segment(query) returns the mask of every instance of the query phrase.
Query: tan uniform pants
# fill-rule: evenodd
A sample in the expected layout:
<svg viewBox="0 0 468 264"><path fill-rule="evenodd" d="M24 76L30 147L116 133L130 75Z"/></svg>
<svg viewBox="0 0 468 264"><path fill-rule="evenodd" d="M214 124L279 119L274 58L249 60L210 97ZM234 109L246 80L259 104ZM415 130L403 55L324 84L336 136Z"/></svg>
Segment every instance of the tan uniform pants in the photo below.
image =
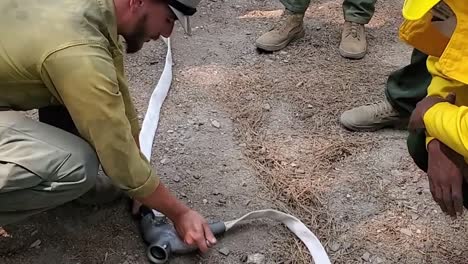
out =
<svg viewBox="0 0 468 264"><path fill-rule="evenodd" d="M19 112L9 111L0 111L0 226L16 222L29 216L52 208L78 198L92 188L95 184L99 164L96 154L87 142L72 134L52 126L32 120Z"/></svg>

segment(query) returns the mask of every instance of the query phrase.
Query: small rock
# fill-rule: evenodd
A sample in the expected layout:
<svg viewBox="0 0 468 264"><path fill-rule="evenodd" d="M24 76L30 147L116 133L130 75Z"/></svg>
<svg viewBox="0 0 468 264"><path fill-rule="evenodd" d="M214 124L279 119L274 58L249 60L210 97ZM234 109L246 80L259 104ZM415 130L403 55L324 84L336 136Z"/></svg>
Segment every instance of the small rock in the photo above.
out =
<svg viewBox="0 0 468 264"><path fill-rule="evenodd" d="M212 126L216 128L220 128L221 127L220 123L216 120L212 120L211 123Z"/></svg>
<svg viewBox="0 0 468 264"><path fill-rule="evenodd" d="M427 249L432 248L434 246L432 242L431 241L427 241L424 243L424 247Z"/></svg>
<svg viewBox="0 0 468 264"><path fill-rule="evenodd" d="M246 143L240 143L239 146L242 147L246 147Z"/></svg>
<svg viewBox="0 0 468 264"><path fill-rule="evenodd" d="M174 130L168 130L167 133L174 133Z"/></svg>
<svg viewBox="0 0 468 264"><path fill-rule="evenodd" d="M307 108L311 109L312 107L313 109L313 105L309 104L308 103Z"/></svg>
<svg viewBox="0 0 468 264"><path fill-rule="evenodd" d="M351 195L349 194L346 195L347 198L351 198Z"/></svg>
<svg viewBox="0 0 468 264"><path fill-rule="evenodd" d="M214 195L215 195L215 196L220 194L221 193L217 190L215 190L211 193Z"/></svg>
<svg viewBox="0 0 468 264"><path fill-rule="evenodd" d="M218 252L225 256L228 256L230 254L230 250L228 248L224 247L220 249L219 248Z"/></svg>
<svg viewBox="0 0 468 264"><path fill-rule="evenodd" d="M421 234L423 232L419 229L417 229L416 232L417 234Z"/></svg>
<svg viewBox="0 0 468 264"><path fill-rule="evenodd" d="M245 32L246 35L252 35L252 32Z"/></svg>
<svg viewBox="0 0 468 264"><path fill-rule="evenodd" d="M176 177L173 177L173 181L176 182L180 182L181 180L182 179L178 176L174 176Z"/></svg>
<svg viewBox="0 0 468 264"><path fill-rule="evenodd" d="M285 51L280 51L279 53L283 55L289 54Z"/></svg>
<svg viewBox="0 0 468 264"><path fill-rule="evenodd" d="M208 200L207 199L203 199L203 204L207 204L208 202Z"/></svg>
<svg viewBox="0 0 468 264"><path fill-rule="evenodd" d="M274 61L270 59L266 59L265 62L268 63L272 63Z"/></svg>
<svg viewBox="0 0 468 264"><path fill-rule="evenodd" d="M339 250L341 245L339 244L341 243L336 242L334 243L330 246L330 249L335 252Z"/></svg>
<svg viewBox="0 0 468 264"><path fill-rule="evenodd" d="M363 260L368 261L369 261L370 257L370 253L369 252L365 252L361 257Z"/></svg>
<svg viewBox="0 0 468 264"><path fill-rule="evenodd" d="M199 180L201 177L201 175L195 174L194 173L193 178Z"/></svg>
<svg viewBox="0 0 468 264"><path fill-rule="evenodd" d="M166 158L162 158L164 159L160 160L161 165L162 164L166 164L168 162Z"/></svg>
<svg viewBox="0 0 468 264"><path fill-rule="evenodd" d="M293 162L293 163L290 164L291 167L297 167L298 165L297 164Z"/></svg>
<svg viewBox="0 0 468 264"><path fill-rule="evenodd" d="M265 261L265 256L263 254L257 253L255 254L249 255L247 261L248 264L263 264Z"/></svg>
<svg viewBox="0 0 468 264"><path fill-rule="evenodd" d="M343 248L346 250L350 248L351 248L352 244L350 242L346 242L343 244Z"/></svg>
<svg viewBox="0 0 468 264"><path fill-rule="evenodd" d="M42 243L41 240L37 239L39 240L37 240L30 245L30 248L38 248L41 244Z"/></svg>
<svg viewBox="0 0 468 264"><path fill-rule="evenodd" d="M404 234L408 236L412 236L413 234L411 230L406 228L401 228L399 231Z"/></svg>
<svg viewBox="0 0 468 264"><path fill-rule="evenodd" d="M186 194L182 192L181 195L182 197L186 198L188 196Z"/></svg>
<svg viewBox="0 0 468 264"><path fill-rule="evenodd" d="M272 108L271 107L270 104L266 103L261 107L265 110L268 111Z"/></svg>
<svg viewBox="0 0 468 264"><path fill-rule="evenodd" d="M384 260L379 257L376 257L373 262L373 263L380 264L384 262Z"/></svg>
<svg viewBox="0 0 468 264"><path fill-rule="evenodd" d="M297 83L296 86L297 87L301 87L304 83L305 82L301 81Z"/></svg>
<svg viewBox="0 0 468 264"><path fill-rule="evenodd" d="M248 258L248 256L246 255L242 255L240 259L241 262L247 262Z"/></svg>
<svg viewBox="0 0 468 264"><path fill-rule="evenodd" d="M305 174L305 171L302 169L296 169L296 173L301 174Z"/></svg>
<svg viewBox="0 0 468 264"><path fill-rule="evenodd" d="M246 182L242 182L241 186L242 184L242 187L247 187L247 183Z"/></svg>
<svg viewBox="0 0 468 264"><path fill-rule="evenodd" d="M31 235L32 236L36 235L38 232L38 230L36 230L32 232Z"/></svg>
<svg viewBox="0 0 468 264"><path fill-rule="evenodd" d="M417 220L419 217L419 215L415 214L411 214L411 219L413 220Z"/></svg>
<svg viewBox="0 0 468 264"><path fill-rule="evenodd" d="M218 202L220 204L226 204L226 200L222 199L219 199Z"/></svg>
<svg viewBox="0 0 468 264"><path fill-rule="evenodd" d="M251 202L251 200L247 200L244 204L244 206L248 206Z"/></svg>
<svg viewBox="0 0 468 264"><path fill-rule="evenodd" d="M279 79L274 79L273 81L275 84L280 82Z"/></svg>
<svg viewBox="0 0 468 264"><path fill-rule="evenodd" d="M318 26L316 28L317 31L321 30L321 28L322 27Z"/></svg>

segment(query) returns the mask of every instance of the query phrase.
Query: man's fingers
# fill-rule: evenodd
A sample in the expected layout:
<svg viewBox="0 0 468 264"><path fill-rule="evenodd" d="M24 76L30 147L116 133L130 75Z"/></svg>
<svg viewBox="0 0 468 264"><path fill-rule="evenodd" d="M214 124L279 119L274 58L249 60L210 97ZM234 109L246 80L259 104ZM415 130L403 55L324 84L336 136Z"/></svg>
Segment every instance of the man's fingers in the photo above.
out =
<svg viewBox="0 0 468 264"><path fill-rule="evenodd" d="M184 237L184 242L188 245L194 245L194 241L195 242L192 237L191 235L186 235L185 239Z"/></svg>
<svg viewBox="0 0 468 264"><path fill-rule="evenodd" d="M196 242L197 246L202 253L204 253L208 251L208 246L206 242L206 240L203 234L199 233L196 238ZM203 232L202 230L201 232Z"/></svg>
<svg viewBox="0 0 468 264"><path fill-rule="evenodd" d="M417 131L416 130L423 128L424 128L424 124L422 124L417 116L416 110L411 116L408 125L408 130L413 133Z"/></svg>
<svg viewBox="0 0 468 264"><path fill-rule="evenodd" d="M451 216L456 216L455 210L453 205L452 194L450 188L444 188L443 191L443 203L444 203L447 210L446 212Z"/></svg>
<svg viewBox="0 0 468 264"><path fill-rule="evenodd" d="M445 99L450 103L453 104L455 104L456 100L456 94L454 93L449 93Z"/></svg>
<svg viewBox="0 0 468 264"><path fill-rule="evenodd" d="M210 247L215 244L216 244L217 241L210 228L208 224L206 223L202 225L204 226L203 227L206 241L208 242Z"/></svg>
<svg viewBox="0 0 468 264"><path fill-rule="evenodd" d="M447 210L447 208L443 200L443 193L441 188L437 186L434 186L434 188L435 194L434 199L438 204L443 212L445 213L449 212Z"/></svg>
<svg viewBox="0 0 468 264"><path fill-rule="evenodd" d="M463 200L462 189L461 184L452 184L452 191L451 189L453 203L454 205L454 209L456 214L461 215L463 212Z"/></svg>

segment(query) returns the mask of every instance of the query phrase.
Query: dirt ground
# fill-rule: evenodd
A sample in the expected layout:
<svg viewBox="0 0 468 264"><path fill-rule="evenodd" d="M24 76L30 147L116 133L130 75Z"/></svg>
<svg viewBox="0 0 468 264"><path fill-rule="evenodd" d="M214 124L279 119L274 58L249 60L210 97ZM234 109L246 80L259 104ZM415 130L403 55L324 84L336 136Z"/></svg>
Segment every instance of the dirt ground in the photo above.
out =
<svg viewBox="0 0 468 264"><path fill-rule="evenodd" d="M164 181L178 196L212 220L229 220L254 209L277 208L297 215L321 238L333 263L468 263L466 236L468 224L466 217L454 221L443 215L432 200L425 175L413 165L406 151L404 131L386 130L374 133L349 133L339 126L338 119L341 112L352 107L382 99L386 75L409 62L410 49L398 41L397 34L402 1L378 1L375 15L368 27L369 54L361 61L352 61L341 58L337 50L342 22L341 1L319 1L311 4L305 22L307 36L278 53L268 54L256 52L253 42L262 33L268 30L281 14L281 5L275 0L205 0L192 23L195 28L192 38L185 37L178 28L173 40L175 59L174 83L164 107L152 161ZM14 238L0 241L0 263L10 264L17 263L147 263L144 245L138 233L137 224L129 217L127 203L123 200L115 204L98 208L86 207L71 203L7 228ZM268 221L257 221L236 230L222 238L216 248L227 248L231 252L227 257L214 250L205 256L193 255L174 258L170 263L241 263L247 254L261 253L267 256L266 263L311 263L302 246L279 225ZM150 95L164 64L165 47L160 41L146 46L142 52L127 57L127 74L140 112L144 113ZM220 124L219 128L212 126L214 120Z"/></svg>

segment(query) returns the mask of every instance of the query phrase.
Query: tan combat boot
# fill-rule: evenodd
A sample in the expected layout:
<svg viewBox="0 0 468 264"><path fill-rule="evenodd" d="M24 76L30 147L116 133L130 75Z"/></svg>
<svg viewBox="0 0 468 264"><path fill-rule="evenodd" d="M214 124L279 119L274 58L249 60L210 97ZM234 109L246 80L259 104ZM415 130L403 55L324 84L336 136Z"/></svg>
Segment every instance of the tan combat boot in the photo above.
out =
<svg viewBox="0 0 468 264"><path fill-rule="evenodd" d="M255 44L258 48L267 51L277 51L282 49L288 45L292 41L303 37L305 33L303 26L303 22L304 14L298 13L294 13L288 10L285 10L279 22L275 25L273 29L259 37L256 41Z"/></svg>
<svg viewBox="0 0 468 264"><path fill-rule="evenodd" d="M351 59L360 59L364 57L367 51L367 43L366 39L365 28L363 24L345 21L343 28L341 41L339 49L341 56Z"/></svg>
<svg viewBox="0 0 468 264"><path fill-rule="evenodd" d="M341 115L340 120L341 124L346 128L353 131L375 131L383 128L401 125L403 121L399 114L386 99L385 101L368 105L357 107L350 110L346 111Z"/></svg>

